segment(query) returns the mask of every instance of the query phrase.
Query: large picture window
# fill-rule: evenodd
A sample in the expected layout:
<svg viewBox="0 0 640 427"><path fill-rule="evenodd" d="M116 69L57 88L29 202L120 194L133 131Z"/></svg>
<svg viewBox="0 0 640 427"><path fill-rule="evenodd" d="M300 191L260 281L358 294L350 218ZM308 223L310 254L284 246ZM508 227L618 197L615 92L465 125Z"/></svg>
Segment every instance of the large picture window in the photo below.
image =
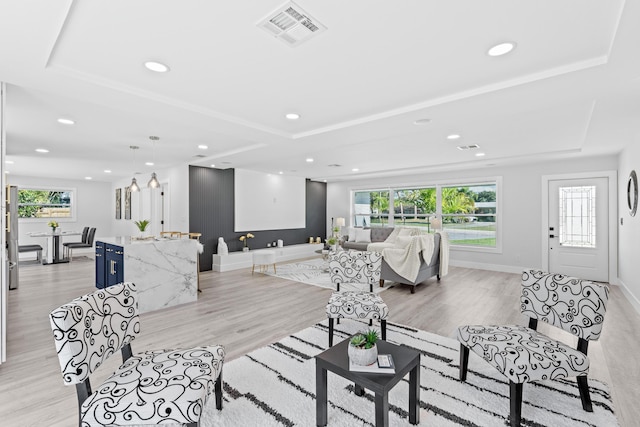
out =
<svg viewBox="0 0 640 427"><path fill-rule="evenodd" d="M31 218L35 219L40 218L67 218L71 219L73 216L73 191L60 189L30 189L20 188L18 191L18 212L19 218Z"/></svg>
<svg viewBox="0 0 640 427"><path fill-rule="evenodd" d="M354 191L354 226L409 226L422 228L427 232L433 232L432 219L441 218L443 230L447 232L451 243L458 246L484 248L497 248L498 200L498 180L494 181L473 183L462 185L453 185L441 184L432 186L418 187L393 188L381 190Z"/></svg>

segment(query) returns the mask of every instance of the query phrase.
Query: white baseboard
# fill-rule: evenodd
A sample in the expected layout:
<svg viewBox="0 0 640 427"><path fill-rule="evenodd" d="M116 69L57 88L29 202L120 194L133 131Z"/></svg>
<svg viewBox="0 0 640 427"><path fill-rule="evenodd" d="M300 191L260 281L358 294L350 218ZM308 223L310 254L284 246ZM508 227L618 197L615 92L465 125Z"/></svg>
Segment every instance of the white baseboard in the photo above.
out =
<svg viewBox="0 0 640 427"><path fill-rule="evenodd" d="M523 270L528 267L522 267L503 265L496 264L478 263L466 261L459 261L450 259L449 265L453 266L477 269L510 273L521 274Z"/></svg>
<svg viewBox="0 0 640 427"><path fill-rule="evenodd" d="M623 293L627 299L638 313L640 314L640 300L633 294L622 280L618 278L617 282L621 289Z"/></svg>

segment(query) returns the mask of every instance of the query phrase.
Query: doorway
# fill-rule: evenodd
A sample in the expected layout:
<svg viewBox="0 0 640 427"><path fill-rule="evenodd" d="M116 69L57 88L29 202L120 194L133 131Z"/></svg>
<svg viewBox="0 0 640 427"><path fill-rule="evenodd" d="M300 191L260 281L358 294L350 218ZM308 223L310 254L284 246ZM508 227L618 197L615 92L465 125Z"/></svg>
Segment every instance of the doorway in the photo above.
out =
<svg viewBox="0 0 640 427"><path fill-rule="evenodd" d="M586 174L562 176L543 177L543 209L543 269L550 272L564 274L584 279L607 282L616 277L616 260L617 248L615 228L617 213L616 194L615 187L617 182L615 172L607 172L590 175Z"/></svg>

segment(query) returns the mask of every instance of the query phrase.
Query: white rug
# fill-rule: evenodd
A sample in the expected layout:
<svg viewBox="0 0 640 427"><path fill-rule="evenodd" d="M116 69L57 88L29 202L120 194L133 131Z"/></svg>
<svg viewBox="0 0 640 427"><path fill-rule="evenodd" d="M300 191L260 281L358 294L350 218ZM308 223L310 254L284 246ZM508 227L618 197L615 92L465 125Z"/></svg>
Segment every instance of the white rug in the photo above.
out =
<svg viewBox="0 0 640 427"><path fill-rule="evenodd" d="M277 265L275 275L271 269L264 274L266 274L288 280L295 281L320 287L335 290L336 286L330 279L330 274L328 268L328 263L320 258L301 261L287 264ZM368 290L368 285L364 285L364 288L356 288L347 284L341 287L341 291L354 290ZM381 288L377 283L373 288L374 293L379 293L392 287L387 285Z"/></svg>
<svg viewBox="0 0 640 427"><path fill-rule="evenodd" d="M326 320L273 344L259 349L224 365L224 399L222 411L216 411L213 397L209 401L202 420L202 426L316 426L314 355L326 349L328 342ZM420 426L495 426L508 425L509 403L509 387L505 379L475 355L470 355L467 383L458 380L459 345L458 341L400 325L387 323L388 341L418 349L421 353ZM593 427L618 426L607 386L603 383L590 378L589 382L594 413L583 412L575 381L549 381L524 385L522 414L524 426L589 426ZM368 390L363 398L353 394L353 384L334 374L328 373L328 426L371 426L375 424L373 396ZM391 426L408 426L408 376L389 392L389 420ZM344 321L338 326L335 338L342 339L359 330L366 329L368 325L355 321Z"/></svg>

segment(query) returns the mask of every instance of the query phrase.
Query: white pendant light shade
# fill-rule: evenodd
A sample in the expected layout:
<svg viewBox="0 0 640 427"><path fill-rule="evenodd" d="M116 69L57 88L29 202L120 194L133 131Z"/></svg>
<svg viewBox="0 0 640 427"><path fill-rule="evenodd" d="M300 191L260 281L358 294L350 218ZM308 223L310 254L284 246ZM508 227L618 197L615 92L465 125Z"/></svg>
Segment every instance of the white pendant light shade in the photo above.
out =
<svg viewBox="0 0 640 427"><path fill-rule="evenodd" d="M132 192L136 192L140 191L140 187L138 185L135 177L133 177L132 180L130 187L130 191Z"/></svg>
<svg viewBox="0 0 640 427"><path fill-rule="evenodd" d="M155 172L154 171L151 175L151 178L149 182L148 183L148 188L159 188L160 186L160 184L158 180Z"/></svg>

